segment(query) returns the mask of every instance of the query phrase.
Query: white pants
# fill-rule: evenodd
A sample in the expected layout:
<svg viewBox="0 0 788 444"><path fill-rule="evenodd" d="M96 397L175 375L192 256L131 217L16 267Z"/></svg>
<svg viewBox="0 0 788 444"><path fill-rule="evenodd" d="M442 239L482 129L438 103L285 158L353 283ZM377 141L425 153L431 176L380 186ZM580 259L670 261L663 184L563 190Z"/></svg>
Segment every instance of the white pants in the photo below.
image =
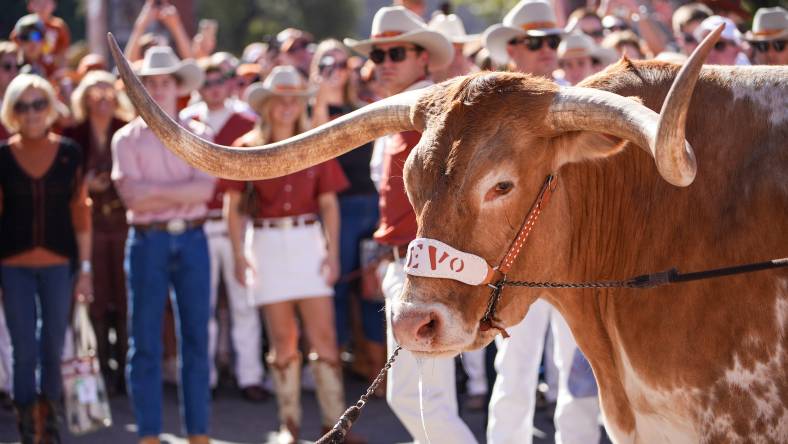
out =
<svg viewBox="0 0 788 444"><path fill-rule="evenodd" d="M528 444L532 442L536 386L538 381L538 370L543 350L547 328L552 325L555 364L558 370L558 398L554 418L556 429L555 444L568 443L598 443L600 438L598 418L600 410L597 397L589 398L573 398L568 389L568 377L576 345L565 319L548 303L540 299L534 303L523 321L507 330L511 335L510 339L496 338L498 350L495 362L497 377L491 395L487 433L487 443L492 444Z"/></svg>
<svg viewBox="0 0 788 444"><path fill-rule="evenodd" d="M463 367L468 377L467 386L467 391L469 395L484 395L488 393L488 387L486 375L485 356L485 348L468 352L463 352L461 360Z"/></svg>
<svg viewBox="0 0 788 444"><path fill-rule="evenodd" d="M236 356L235 368L238 385L242 388L261 384L264 372L261 357L261 325L257 307L249 302L245 288L238 283L234 274L234 257L231 242L227 234L225 221L207 221L205 227L210 256L211 290L210 298L211 308L211 315L209 323L209 353L211 365L210 375L211 387L215 386L218 378L215 366L215 358L217 346L218 327L215 314L218 292L219 272L223 278L227 292L231 318L231 337Z"/></svg>
<svg viewBox="0 0 788 444"><path fill-rule="evenodd" d="M417 443L425 444L431 442L435 444L444 443L462 444L478 442L459 415L456 394L454 358L424 359L419 363L412 353L401 349L387 376L387 401L391 408ZM391 326L390 301L399 295L403 287L405 276L402 260L391 263L387 268L382 284L383 293L386 299L387 335L388 352L390 356L396 346ZM418 386L421 373L423 394L423 426Z"/></svg>

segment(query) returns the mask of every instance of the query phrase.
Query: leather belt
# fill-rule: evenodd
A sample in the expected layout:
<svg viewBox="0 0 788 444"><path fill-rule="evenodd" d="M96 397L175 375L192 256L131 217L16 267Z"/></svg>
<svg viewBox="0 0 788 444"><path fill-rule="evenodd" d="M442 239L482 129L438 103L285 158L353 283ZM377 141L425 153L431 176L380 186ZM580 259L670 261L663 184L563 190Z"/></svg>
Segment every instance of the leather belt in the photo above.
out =
<svg viewBox="0 0 788 444"><path fill-rule="evenodd" d="M261 219L256 219L252 222L255 228L274 228L287 229L296 227L313 225L319 222L319 219L315 216L306 216L308 217L299 216L297 217L269 218Z"/></svg>
<svg viewBox="0 0 788 444"><path fill-rule="evenodd" d="M165 231L173 235L178 235L184 233L185 231L200 227L205 223L206 218L201 218L189 220L178 218L166 221L158 222L153 222L146 224L131 224L136 230L145 231L151 231L155 230L160 231Z"/></svg>

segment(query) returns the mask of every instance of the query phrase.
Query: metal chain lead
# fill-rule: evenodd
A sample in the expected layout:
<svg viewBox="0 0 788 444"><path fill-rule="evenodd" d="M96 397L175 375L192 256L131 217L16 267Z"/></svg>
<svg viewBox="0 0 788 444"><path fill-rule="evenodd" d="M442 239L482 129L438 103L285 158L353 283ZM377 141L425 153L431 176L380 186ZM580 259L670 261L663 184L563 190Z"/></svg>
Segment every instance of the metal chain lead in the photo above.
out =
<svg viewBox="0 0 788 444"><path fill-rule="evenodd" d="M315 444L340 444L345 441L345 437L354 423L360 415L361 411L365 406L368 400L385 378L387 372L391 367L398 354L402 348L398 345L395 349L390 357L370 386L364 394L362 394L357 403L347 409L338 420L334 427L319 439Z"/></svg>
<svg viewBox="0 0 788 444"><path fill-rule="evenodd" d="M604 281L582 282L573 283L557 282L542 282L520 281L503 281L503 286L534 288L573 288L577 289L602 288L631 288L636 286L631 280L625 280L623 281Z"/></svg>

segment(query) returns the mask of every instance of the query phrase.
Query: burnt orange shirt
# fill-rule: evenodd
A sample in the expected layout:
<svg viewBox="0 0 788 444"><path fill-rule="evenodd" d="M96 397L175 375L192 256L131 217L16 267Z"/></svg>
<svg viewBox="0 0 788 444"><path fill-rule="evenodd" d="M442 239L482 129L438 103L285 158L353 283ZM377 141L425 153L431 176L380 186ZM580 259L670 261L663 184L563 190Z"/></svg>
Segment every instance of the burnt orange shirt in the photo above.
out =
<svg viewBox="0 0 788 444"><path fill-rule="evenodd" d="M382 244L392 246L406 245L416 237L417 227L416 216L405 191L403 172L405 162L412 149L417 145L421 137L421 133L414 131L410 131L387 136L385 141L379 195L380 224L374 235L375 240Z"/></svg>

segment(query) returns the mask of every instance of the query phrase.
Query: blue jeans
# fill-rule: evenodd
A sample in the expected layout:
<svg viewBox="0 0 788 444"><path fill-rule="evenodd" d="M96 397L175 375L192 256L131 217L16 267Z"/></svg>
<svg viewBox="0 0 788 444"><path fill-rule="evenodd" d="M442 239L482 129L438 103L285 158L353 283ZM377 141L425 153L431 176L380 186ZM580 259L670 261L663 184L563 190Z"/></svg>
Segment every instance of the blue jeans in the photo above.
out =
<svg viewBox="0 0 788 444"><path fill-rule="evenodd" d="M362 239L370 237L376 228L378 220L378 195L362 195L340 196L339 201L341 221L340 236L340 249L341 277L358 269L360 265L359 245ZM350 292L356 281L350 282L340 282L335 285L335 317L338 343L342 345L347 344L350 338L350 324L349 320L350 308ZM381 333L372 332L375 337L379 338L379 343L384 340L383 328L386 317L381 313L376 313ZM365 309L365 305L369 305L369 301L362 301L362 318L366 317L365 312L379 310L384 304L372 304L381 306ZM365 328L365 335L368 335Z"/></svg>
<svg viewBox="0 0 788 444"><path fill-rule="evenodd" d="M34 267L0 266L2 276L3 300L8 328L13 348L13 393L15 402L24 406L34 403L40 388L40 392L46 399L57 402L61 399L62 387L60 366L65 334L68 325L73 289L73 277L68 264L54 266ZM40 369L38 385L36 379L36 373L40 363Z"/></svg>
<svg viewBox="0 0 788 444"><path fill-rule="evenodd" d="M129 343L127 373L128 386L138 426L139 437L157 435L161 432L162 402L162 322L170 285L174 291L173 306L175 310L179 350L181 415L188 435L207 434L210 398L209 385L208 334L210 280L208 247L202 227L198 227L176 236L160 230L141 231L131 227L127 243L125 265L128 279Z"/></svg>

